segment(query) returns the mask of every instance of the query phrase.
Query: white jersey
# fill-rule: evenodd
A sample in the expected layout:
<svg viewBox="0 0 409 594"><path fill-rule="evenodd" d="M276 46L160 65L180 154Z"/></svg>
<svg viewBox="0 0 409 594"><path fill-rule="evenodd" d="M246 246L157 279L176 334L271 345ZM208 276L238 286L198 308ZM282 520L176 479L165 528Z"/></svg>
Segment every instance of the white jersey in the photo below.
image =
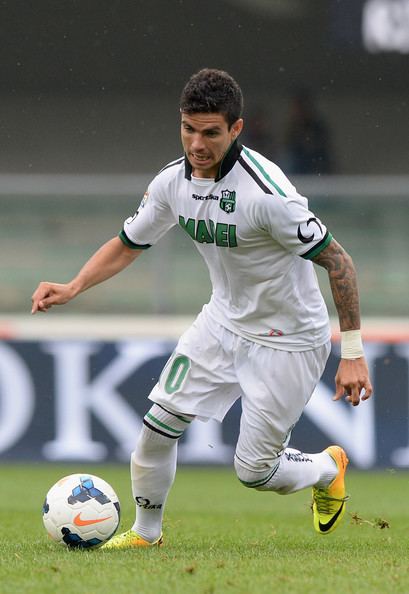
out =
<svg viewBox="0 0 409 594"><path fill-rule="evenodd" d="M216 179L193 178L189 161L185 157L170 163L152 181L136 214L125 221L120 237L125 244L136 249L145 249L156 243L171 227L178 224L191 238L208 266L213 290L209 303L204 306L208 315L229 330L249 340L278 349L293 351L307 350L321 346L330 339L328 313L320 291L311 259L329 244L332 237L324 225L308 208L308 200L297 193L296 189L276 165L254 151L240 145L235 141L222 163Z"/></svg>

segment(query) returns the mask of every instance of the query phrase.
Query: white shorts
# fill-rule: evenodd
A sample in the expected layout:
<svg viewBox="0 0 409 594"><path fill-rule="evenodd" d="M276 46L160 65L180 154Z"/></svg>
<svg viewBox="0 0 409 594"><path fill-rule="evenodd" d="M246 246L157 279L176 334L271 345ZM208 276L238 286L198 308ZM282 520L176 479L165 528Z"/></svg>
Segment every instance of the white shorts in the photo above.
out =
<svg viewBox="0 0 409 594"><path fill-rule="evenodd" d="M210 418L221 421L236 400L242 397L242 414L236 454L244 461L250 464L255 461L269 464L287 444L293 427L299 419L323 372L330 350L330 343L308 351L292 352L274 349L242 338L209 319L206 312L202 312L191 326L181 337L172 355L166 364L157 383L148 398L174 412L196 416L204 421Z"/></svg>

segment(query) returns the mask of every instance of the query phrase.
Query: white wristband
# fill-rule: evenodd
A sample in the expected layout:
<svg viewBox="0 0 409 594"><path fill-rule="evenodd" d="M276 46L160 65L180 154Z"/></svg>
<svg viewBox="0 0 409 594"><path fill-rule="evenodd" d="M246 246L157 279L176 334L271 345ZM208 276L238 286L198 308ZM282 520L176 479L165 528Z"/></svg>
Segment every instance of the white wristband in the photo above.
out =
<svg viewBox="0 0 409 594"><path fill-rule="evenodd" d="M360 329L356 330L352 330L341 332L341 359L356 359L364 356L364 354Z"/></svg>

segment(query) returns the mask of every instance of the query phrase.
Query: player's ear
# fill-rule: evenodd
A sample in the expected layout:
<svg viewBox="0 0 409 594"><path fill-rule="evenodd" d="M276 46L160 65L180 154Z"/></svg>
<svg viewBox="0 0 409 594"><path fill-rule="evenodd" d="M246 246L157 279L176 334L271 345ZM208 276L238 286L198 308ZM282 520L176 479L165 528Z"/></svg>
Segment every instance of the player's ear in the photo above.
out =
<svg viewBox="0 0 409 594"><path fill-rule="evenodd" d="M232 138L235 139L238 137L241 132L243 128L243 125L244 123L242 118L239 118L232 126L231 131L232 129Z"/></svg>

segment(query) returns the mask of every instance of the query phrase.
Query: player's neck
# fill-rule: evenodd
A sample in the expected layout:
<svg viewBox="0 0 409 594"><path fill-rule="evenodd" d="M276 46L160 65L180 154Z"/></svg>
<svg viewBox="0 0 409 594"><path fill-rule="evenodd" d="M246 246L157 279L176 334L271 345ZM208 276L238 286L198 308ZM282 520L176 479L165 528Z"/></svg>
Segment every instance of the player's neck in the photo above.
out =
<svg viewBox="0 0 409 594"><path fill-rule="evenodd" d="M192 182L198 185L205 186L207 186L212 184L216 181L214 180L216 179L208 177L204 178L205 177L199 177L192 174L191 179Z"/></svg>

